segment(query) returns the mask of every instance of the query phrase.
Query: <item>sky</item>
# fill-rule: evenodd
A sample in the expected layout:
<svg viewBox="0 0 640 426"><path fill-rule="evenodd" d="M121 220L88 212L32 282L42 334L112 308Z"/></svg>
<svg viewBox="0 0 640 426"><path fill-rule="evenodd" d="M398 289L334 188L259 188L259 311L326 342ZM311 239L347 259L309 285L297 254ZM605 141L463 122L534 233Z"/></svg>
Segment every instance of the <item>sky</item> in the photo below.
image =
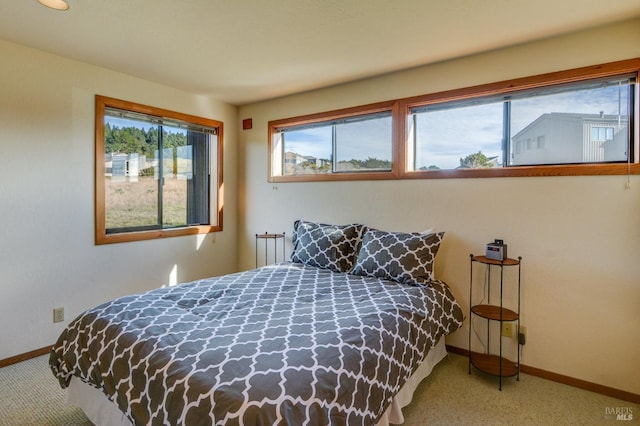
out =
<svg viewBox="0 0 640 426"><path fill-rule="evenodd" d="M365 122L346 123L338 125L338 145L336 155L338 161L355 159L364 160L370 157L391 161L391 116L369 120ZM323 159L332 159L332 126L326 126L294 131L285 132L285 151L291 151L306 156L311 156Z"/></svg>

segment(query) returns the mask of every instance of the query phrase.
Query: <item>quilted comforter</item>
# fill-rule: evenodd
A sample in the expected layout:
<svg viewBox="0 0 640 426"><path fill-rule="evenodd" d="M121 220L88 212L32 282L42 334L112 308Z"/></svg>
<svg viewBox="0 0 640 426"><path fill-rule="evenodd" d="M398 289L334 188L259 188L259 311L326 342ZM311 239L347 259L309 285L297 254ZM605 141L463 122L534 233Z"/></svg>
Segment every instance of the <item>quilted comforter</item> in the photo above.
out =
<svg viewBox="0 0 640 426"><path fill-rule="evenodd" d="M64 388L73 376L99 389L122 410L134 424L185 424L189 425L230 424L262 425L281 424L299 425L306 424L364 425L376 423L400 388L416 369L436 342L462 325L463 313L446 285L437 281L423 287L411 286L286 262L248 271L155 290L114 300L87 311L74 320L61 334L50 355L50 367Z"/></svg>

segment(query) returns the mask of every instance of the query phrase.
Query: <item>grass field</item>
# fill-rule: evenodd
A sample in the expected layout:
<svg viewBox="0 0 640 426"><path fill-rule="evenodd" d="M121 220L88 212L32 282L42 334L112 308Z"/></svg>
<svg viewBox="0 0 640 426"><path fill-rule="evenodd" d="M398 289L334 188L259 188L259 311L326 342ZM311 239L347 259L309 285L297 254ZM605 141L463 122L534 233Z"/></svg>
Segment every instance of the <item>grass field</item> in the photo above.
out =
<svg viewBox="0 0 640 426"><path fill-rule="evenodd" d="M132 182L129 177L124 180L114 180L110 177L105 177L105 195L106 229L157 225L158 219L158 181L153 177L139 177L136 182ZM186 225L187 215L187 179L166 178L163 190L163 225L168 227Z"/></svg>

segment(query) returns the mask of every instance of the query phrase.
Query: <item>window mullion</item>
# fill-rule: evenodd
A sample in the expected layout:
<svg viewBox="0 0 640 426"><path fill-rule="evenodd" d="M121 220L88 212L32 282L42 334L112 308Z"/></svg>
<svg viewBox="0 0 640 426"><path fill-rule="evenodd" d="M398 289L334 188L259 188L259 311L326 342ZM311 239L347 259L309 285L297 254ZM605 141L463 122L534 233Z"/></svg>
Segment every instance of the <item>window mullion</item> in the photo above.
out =
<svg viewBox="0 0 640 426"><path fill-rule="evenodd" d="M332 156L331 161L332 173L335 173L337 170L337 160L336 162L337 156L337 125L335 124L333 125L332 126Z"/></svg>
<svg viewBox="0 0 640 426"><path fill-rule="evenodd" d="M285 140L286 134L287 133L283 132L280 135L281 139L280 144L281 142L280 150L281 148L281 159L282 159L280 163L281 169L281 176L284 176L286 171L286 163Z"/></svg>
<svg viewBox="0 0 640 426"><path fill-rule="evenodd" d="M413 151L412 157L413 161L412 168L413 171L417 170L417 166L418 162L416 153L417 143L417 116L416 114L412 114L412 149L412 153Z"/></svg>
<svg viewBox="0 0 640 426"><path fill-rule="evenodd" d="M507 167L510 163L511 139L511 100L506 100L503 104L503 139L502 143L503 157L503 167Z"/></svg>
<svg viewBox="0 0 640 426"><path fill-rule="evenodd" d="M158 163L159 161L158 170L158 211L157 224L161 229L163 225L163 199L164 177L164 155L163 134L163 130L162 125L158 124Z"/></svg>

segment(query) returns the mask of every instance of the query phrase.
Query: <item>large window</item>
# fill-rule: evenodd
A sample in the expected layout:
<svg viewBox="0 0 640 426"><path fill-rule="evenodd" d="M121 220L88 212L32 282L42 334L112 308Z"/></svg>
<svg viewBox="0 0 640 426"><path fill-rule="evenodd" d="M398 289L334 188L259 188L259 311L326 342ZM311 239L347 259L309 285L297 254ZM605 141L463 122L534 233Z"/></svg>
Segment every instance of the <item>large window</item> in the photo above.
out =
<svg viewBox="0 0 640 426"><path fill-rule="evenodd" d="M197 233L206 233L221 229L221 212L218 201L218 194L221 183L221 143L222 123L215 121L98 96L96 100L96 240L97 244L156 238Z"/></svg>
<svg viewBox="0 0 640 426"><path fill-rule="evenodd" d="M410 170L490 168L530 165L571 164L627 162L632 153L629 122L633 105L635 76L615 76L609 78L584 81L492 96L410 107L409 133L413 163L408 165Z"/></svg>
<svg viewBox="0 0 640 426"><path fill-rule="evenodd" d="M640 173L638 138L638 89L640 58L599 65L401 99L374 106L365 106L269 122L269 180L274 181L300 181L370 179L585 175Z"/></svg>
<svg viewBox="0 0 640 426"><path fill-rule="evenodd" d="M301 180L358 179L369 179L393 175L394 169L393 120L393 103L386 103L381 105L372 105L355 109L338 111L307 117L294 118L270 123L270 179L274 181Z"/></svg>

